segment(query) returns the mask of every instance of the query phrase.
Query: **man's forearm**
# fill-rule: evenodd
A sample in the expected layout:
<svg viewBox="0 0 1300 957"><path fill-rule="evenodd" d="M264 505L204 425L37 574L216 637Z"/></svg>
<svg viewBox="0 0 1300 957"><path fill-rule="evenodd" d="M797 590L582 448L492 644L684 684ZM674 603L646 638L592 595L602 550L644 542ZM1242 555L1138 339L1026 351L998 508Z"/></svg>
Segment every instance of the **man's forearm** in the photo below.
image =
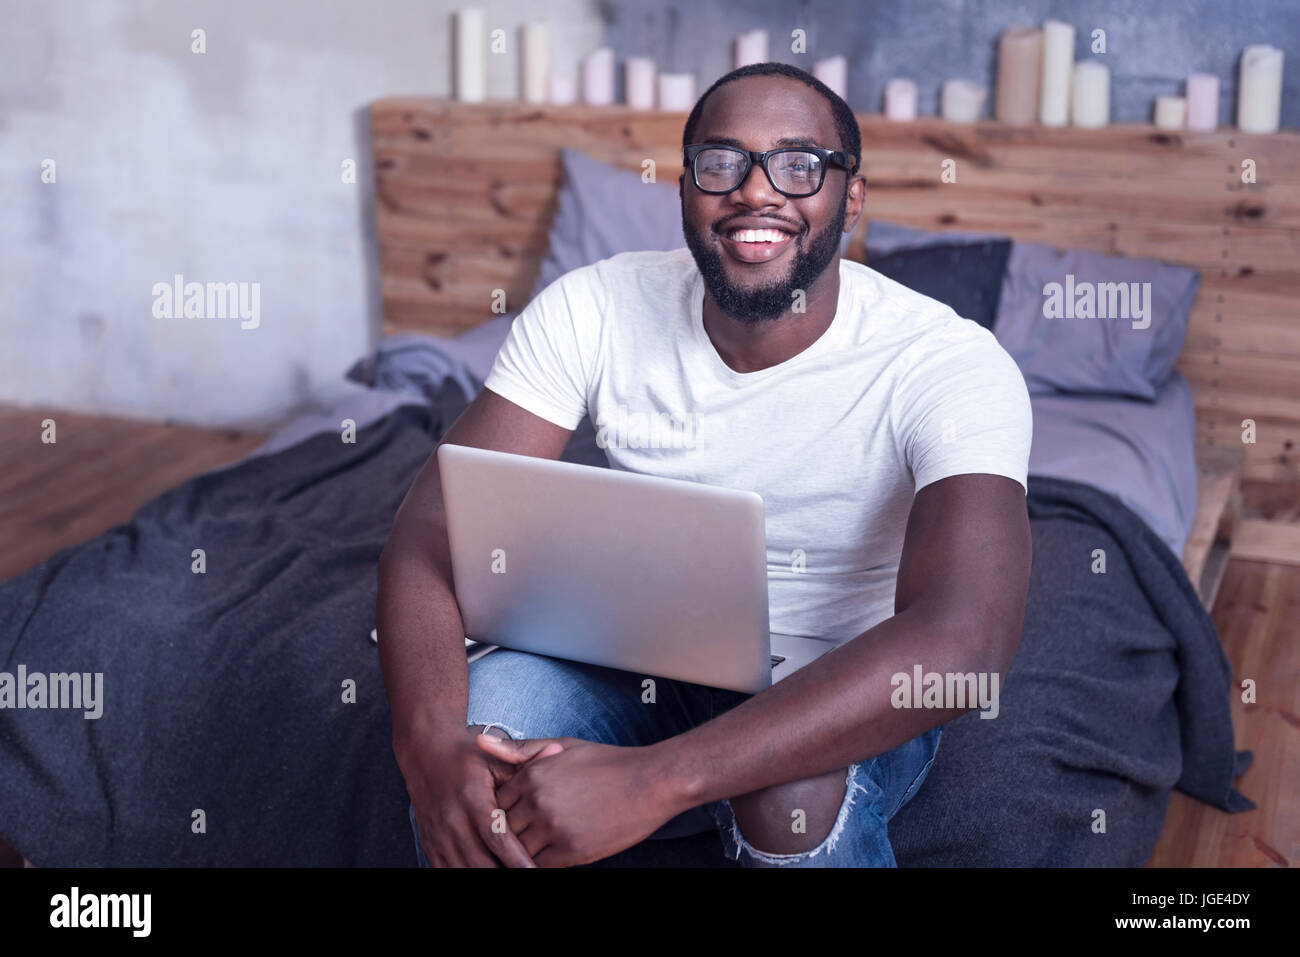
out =
<svg viewBox="0 0 1300 957"><path fill-rule="evenodd" d="M921 615L902 612L715 719L651 747L649 759L675 813L705 803L746 794L770 786L816 776L884 753L969 709L896 708L891 704L892 676L900 672L910 676L918 663L925 672L1004 673L1014 652L1019 633L981 636L934 624Z"/></svg>
<svg viewBox="0 0 1300 957"><path fill-rule="evenodd" d="M380 661L392 713L394 745L400 761L407 742L423 740L442 732L464 732L468 695L468 670L464 651L462 619L455 598L429 548L417 544L405 544L396 534L386 549L379 565L378 628Z"/></svg>

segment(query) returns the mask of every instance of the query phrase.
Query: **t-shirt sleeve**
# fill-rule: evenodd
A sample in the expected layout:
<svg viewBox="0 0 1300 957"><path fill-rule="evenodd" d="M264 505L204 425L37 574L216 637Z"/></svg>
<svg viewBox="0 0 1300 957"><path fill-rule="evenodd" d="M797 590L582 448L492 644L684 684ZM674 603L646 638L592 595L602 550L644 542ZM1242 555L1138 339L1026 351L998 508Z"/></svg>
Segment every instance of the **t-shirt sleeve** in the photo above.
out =
<svg viewBox="0 0 1300 957"><path fill-rule="evenodd" d="M518 314L485 380L485 387L528 411L566 429L575 430L587 413L604 304L595 267L588 266L565 274L546 287Z"/></svg>
<svg viewBox="0 0 1300 957"><path fill-rule="evenodd" d="M1032 412L1027 388L1016 364L991 333L966 319L949 323L918 346L892 397L896 430L914 479L916 491L938 480L957 474L986 473L1010 477L1027 489L1028 462L1032 438Z"/></svg>

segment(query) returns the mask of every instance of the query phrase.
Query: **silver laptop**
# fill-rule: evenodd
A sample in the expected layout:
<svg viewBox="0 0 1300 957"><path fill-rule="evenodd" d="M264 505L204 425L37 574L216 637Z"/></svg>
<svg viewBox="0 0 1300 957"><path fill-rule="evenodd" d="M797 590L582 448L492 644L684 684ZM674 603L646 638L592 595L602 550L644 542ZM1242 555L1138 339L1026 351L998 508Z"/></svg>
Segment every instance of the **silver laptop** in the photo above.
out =
<svg viewBox="0 0 1300 957"><path fill-rule="evenodd" d="M833 641L769 634L763 502L759 494L622 471L444 444L437 451L446 511L456 596L469 639L482 643L755 694L835 647Z"/></svg>

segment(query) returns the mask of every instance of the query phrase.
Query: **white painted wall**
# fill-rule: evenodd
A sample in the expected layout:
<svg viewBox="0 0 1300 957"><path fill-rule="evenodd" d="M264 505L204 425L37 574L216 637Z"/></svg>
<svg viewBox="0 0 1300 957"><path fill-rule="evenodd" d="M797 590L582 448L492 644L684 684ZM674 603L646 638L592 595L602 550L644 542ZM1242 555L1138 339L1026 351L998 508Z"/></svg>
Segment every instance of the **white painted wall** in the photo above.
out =
<svg viewBox="0 0 1300 957"><path fill-rule="evenodd" d="M342 373L378 339L378 310L362 212L368 172L359 110L379 96L450 94L451 13L459 4L445 0L44 0L7 3L0 31L0 402L215 425L267 426L349 390ZM488 27L506 29L511 52L490 58L489 95L516 97L518 25L545 16L552 23L553 57L570 63L600 44L603 28L593 0L476 0L488 13ZM237 319L155 319L152 286L179 273L192 282L260 282L260 326L244 331ZM359 185L342 183L343 160L360 161ZM206 53L191 52L191 30L206 30ZM40 181L45 159L56 161L56 183Z"/></svg>

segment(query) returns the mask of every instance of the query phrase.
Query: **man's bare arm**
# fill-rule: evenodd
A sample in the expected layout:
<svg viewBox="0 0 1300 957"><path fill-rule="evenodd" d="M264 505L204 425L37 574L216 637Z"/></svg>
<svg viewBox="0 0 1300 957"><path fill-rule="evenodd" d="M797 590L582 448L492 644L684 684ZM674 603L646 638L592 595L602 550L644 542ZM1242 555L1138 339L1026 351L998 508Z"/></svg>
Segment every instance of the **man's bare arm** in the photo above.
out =
<svg viewBox="0 0 1300 957"><path fill-rule="evenodd" d="M464 646L464 626L454 594L441 484L435 450L419 473L397 513L392 531L380 557L377 612L380 660L391 708L394 752L407 783L426 847L433 838L428 832L435 822L455 840L456 847L445 847L447 864L485 864L484 841L475 842L472 834L493 835L481 808L453 810L434 806L448 799L447 780L477 772L473 760L488 764L476 749L465 750L468 674ZM441 442L554 459L562 454L571 432L536 416L485 388L447 432ZM505 863L523 864L528 857L518 842L501 835L488 845L496 856L511 855Z"/></svg>
<svg viewBox="0 0 1300 957"><path fill-rule="evenodd" d="M652 747L657 779L665 783L671 812L822 774L886 752L969 709L895 709L891 703L892 675L911 674L918 663L926 673L996 673L1001 681L1018 648L1027 596L1031 545L1024 490L1017 482L999 475L957 475L931 484L917 493L910 513L897 583L895 616L708 723Z"/></svg>

